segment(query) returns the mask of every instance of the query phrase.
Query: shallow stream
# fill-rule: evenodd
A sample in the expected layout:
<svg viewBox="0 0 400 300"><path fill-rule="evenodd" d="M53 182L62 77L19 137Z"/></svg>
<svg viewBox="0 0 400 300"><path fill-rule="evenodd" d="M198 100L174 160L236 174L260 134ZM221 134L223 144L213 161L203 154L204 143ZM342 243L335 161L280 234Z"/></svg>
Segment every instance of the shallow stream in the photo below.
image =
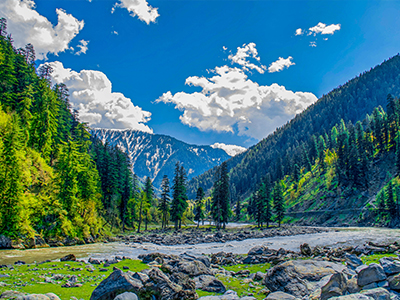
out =
<svg viewBox="0 0 400 300"><path fill-rule="evenodd" d="M214 253L221 251L243 254L247 253L251 248L257 245L265 245L271 248L276 249L283 248L287 250L299 251L299 245L306 242L312 246L325 246L336 247L349 245L354 246L362 244L370 241L377 243L382 243L400 241L400 229L364 228L336 228L333 231L314 234L310 234L290 236L280 236L258 239L251 239L240 241L232 241L224 243L207 243L191 245L162 246L149 243L127 245L121 242L111 243L100 243L76 246L38 249L20 250L0 250L0 264L11 264L18 260L24 261L28 263L44 261L48 259L55 260L72 253L79 259L87 259L90 257L101 259L110 258L114 256L126 256L134 258L143 253L159 252L169 254L178 254L186 252L199 255L203 253L207 254Z"/></svg>

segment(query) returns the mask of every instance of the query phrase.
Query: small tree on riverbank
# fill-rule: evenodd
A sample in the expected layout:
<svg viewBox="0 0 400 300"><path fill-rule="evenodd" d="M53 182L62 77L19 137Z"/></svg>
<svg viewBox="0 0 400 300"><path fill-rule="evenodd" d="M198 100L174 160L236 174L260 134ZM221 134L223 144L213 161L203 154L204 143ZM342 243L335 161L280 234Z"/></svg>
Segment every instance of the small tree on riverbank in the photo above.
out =
<svg viewBox="0 0 400 300"><path fill-rule="evenodd" d="M204 204L203 200L205 195L204 191L202 187L199 187L197 191L196 199L195 208L194 220L198 222L197 227L198 229L200 222L200 221L204 220L205 217L204 212Z"/></svg>

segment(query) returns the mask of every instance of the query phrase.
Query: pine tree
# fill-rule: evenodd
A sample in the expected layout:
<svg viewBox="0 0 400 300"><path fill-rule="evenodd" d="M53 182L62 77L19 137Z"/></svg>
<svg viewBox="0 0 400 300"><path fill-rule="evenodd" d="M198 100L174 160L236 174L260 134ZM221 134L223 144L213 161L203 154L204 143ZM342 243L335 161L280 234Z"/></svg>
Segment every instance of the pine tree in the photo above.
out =
<svg viewBox="0 0 400 300"><path fill-rule="evenodd" d="M285 211L283 194L281 182L277 181L274 188L273 195L274 210L276 215L275 218L279 225L280 228L280 226L284 216Z"/></svg>
<svg viewBox="0 0 400 300"><path fill-rule="evenodd" d="M170 189L169 180L167 175L164 175L162 180L161 187L161 199L160 203L159 208L162 214L162 230L163 228L164 230L168 223L169 206L170 198Z"/></svg>
<svg viewBox="0 0 400 300"><path fill-rule="evenodd" d="M386 202L389 213L392 219L394 219L397 215L397 209L394 197L393 189L393 185L390 181L386 189Z"/></svg>
<svg viewBox="0 0 400 300"><path fill-rule="evenodd" d="M7 236L15 236L20 232L22 220L21 212L23 208L21 204L23 197L24 199L23 186L21 163L24 154L21 150L21 141L23 140L21 131L18 125L18 117L13 115L7 123L0 147L0 232ZM0 109L0 114L4 113Z"/></svg>
<svg viewBox="0 0 400 300"><path fill-rule="evenodd" d="M151 221L150 208L152 205L154 201L154 190L152 182L150 178L151 177L147 177L145 182L145 186L144 191L146 193L146 197L147 201L143 207L145 220L145 229L147 232L148 223Z"/></svg>
<svg viewBox="0 0 400 300"><path fill-rule="evenodd" d="M205 195L204 191L202 187L199 187L197 191L196 197L195 210L194 220L198 222L197 228L199 227L200 221L204 219L204 204L203 200L205 196Z"/></svg>
<svg viewBox="0 0 400 300"><path fill-rule="evenodd" d="M186 184L186 173L185 169L181 166L179 162L177 162L175 168L173 183L173 198L171 204L171 220L175 222L175 230L181 229L181 223L183 215L188 205L187 203Z"/></svg>
<svg viewBox="0 0 400 300"><path fill-rule="evenodd" d="M240 198L238 196L236 203L235 215L236 217L236 222L239 222L241 217L241 212L242 206L240 202Z"/></svg>

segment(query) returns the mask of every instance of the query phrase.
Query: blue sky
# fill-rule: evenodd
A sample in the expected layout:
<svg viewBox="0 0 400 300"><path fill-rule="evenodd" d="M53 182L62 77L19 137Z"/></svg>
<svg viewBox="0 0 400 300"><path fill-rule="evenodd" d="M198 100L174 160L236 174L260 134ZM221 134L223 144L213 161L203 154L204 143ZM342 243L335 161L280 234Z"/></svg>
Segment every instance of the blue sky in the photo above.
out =
<svg viewBox="0 0 400 300"><path fill-rule="evenodd" d="M160 1L152 0L50 0L4 0L0 7L0 15L8 18L9 30L19 48L29 42L37 48L38 64L51 63L55 69L53 82L65 82L73 95L71 100L85 121L93 122L93 127L134 128L172 136L189 143L200 144L222 143L251 146L287 121L318 98L362 72L397 54L400 48L400 1L294 1L164 0ZM295 35L300 27L303 34ZM278 68L270 67L276 61Z"/></svg>

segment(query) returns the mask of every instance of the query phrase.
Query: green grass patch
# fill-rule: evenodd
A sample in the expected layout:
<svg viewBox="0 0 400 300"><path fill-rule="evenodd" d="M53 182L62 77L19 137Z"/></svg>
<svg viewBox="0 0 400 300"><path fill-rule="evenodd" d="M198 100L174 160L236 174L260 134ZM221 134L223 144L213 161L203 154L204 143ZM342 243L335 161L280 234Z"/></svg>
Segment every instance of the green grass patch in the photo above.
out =
<svg viewBox="0 0 400 300"><path fill-rule="evenodd" d="M370 263L375 263L379 264L379 260L384 257L395 257L397 258L398 256L394 254L372 254L374 255L370 255L361 257L362 262L367 265L372 264Z"/></svg>
<svg viewBox="0 0 400 300"><path fill-rule="evenodd" d="M9 285L4 287L0 286L0 293L9 290L14 290L27 293L43 294L51 292L56 294L63 300L67 300L74 296L79 299L90 299L91 294L98 284L110 275L113 271L113 266L123 269L123 265L129 267L129 270L135 272L150 268L139 260L125 260L111 265L105 273L98 270L104 265L93 265L77 262L52 262L41 264L35 264L16 266L12 269L4 269L0 270L0 274L7 274L11 277L5 278L1 278L1 281ZM82 287L65 288L61 287L73 275L77 276L77 283L81 283ZM46 277L49 278L57 274L64 275L64 277L50 282L46 282Z"/></svg>
<svg viewBox="0 0 400 300"><path fill-rule="evenodd" d="M264 273L269 269L271 268L271 264L269 263L264 263L262 264L239 264L231 266L224 266L224 269L228 270L226 271L230 271L237 272L243 270L249 270L251 274L260 271Z"/></svg>

